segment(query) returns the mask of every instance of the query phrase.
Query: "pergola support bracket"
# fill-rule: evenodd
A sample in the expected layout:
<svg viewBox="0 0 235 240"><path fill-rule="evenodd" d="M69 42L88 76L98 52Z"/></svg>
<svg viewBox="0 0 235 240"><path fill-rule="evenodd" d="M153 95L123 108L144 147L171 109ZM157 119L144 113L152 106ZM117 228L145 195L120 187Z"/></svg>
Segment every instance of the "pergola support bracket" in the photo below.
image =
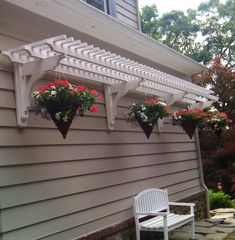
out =
<svg viewBox="0 0 235 240"><path fill-rule="evenodd" d="M126 95L129 90L132 90L138 87L141 82L145 80L142 77L141 79L125 82L109 85L105 85L104 89L105 93L105 104L106 108L107 120L108 129L110 130L114 130L115 121L117 114L117 109L119 100L125 95Z"/></svg>
<svg viewBox="0 0 235 240"><path fill-rule="evenodd" d="M165 101L167 106L172 106L175 102L179 101L184 98L184 96L188 93L186 92L182 92L184 93L176 94L172 94L166 98L164 98ZM165 118L161 119L158 119L157 126L159 134L160 133L162 128L163 128L164 124Z"/></svg>
<svg viewBox="0 0 235 240"><path fill-rule="evenodd" d="M203 109L207 107L210 107L212 105L214 101L207 101L205 102L199 102L192 105L191 106L190 108L193 109L200 108L198 109Z"/></svg>
<svg viewBox="0 0 235 240"><path fill-rule="evenodd" d="M18 127L26 127L28 124L28 110L30 106L30 95L32 87L37 80L47 71L51 70L56 66L57 66L61 58L61 55L58 55L43 59L41 59L37 60L37 61L25 63L14 63L14 77L15 89L16 107L17 123Z"/></svg>

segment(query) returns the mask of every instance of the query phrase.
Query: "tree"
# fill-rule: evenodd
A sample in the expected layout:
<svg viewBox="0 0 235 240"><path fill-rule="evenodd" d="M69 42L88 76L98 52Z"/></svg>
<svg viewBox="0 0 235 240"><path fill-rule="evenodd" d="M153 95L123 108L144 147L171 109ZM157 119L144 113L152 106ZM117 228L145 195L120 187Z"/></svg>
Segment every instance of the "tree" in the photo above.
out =
<svg viewBox="0 0 235 240"><path fill-rule="evenodd" d="M158 11L156 6L155 4L151 6L145 6L142 8L141 15L141 26L142 32L155 39L157 39L159 38L158 33Z"/></svg>
<svg viewBox="0 0 235 240"><path fill-rule="evenodd" d="M227 66L226 64L224 65L225 60L220 56L215 56L214 59L207 64L207 71L203 74L196 74L192 76L192 80L196 83L202 86L211 86L211 88L214 92L219 98L219 100L213 104L220 111L225 112L228 114L229 118L233 119L233 124L235 121L235 69L232 68Z"/></svg>
<svg viewBox="0 0 235 240"><path fill-rule="evenodd" d="M200 4L198 8L197 17L197 21L201 31L203 39L202 44L202 51L201 55L203 63L205 64L212 60L216 56L220 56L223 60L222 64L228 67L234 67L235 65L235 11L235 0L229 0L224 4L219 2L219 0L210 0L209 2Z"/></svg>
<svg viewBox="0 0 235 240"><path fill-rule="evenodd" d="M234 118L235 106L234 78L235 56L235 0L227 0L224 4L219 2L219 0L210 0L210 1L200 4L197 10L189 9L186 14L180 11L172 11L163 15L162 17L158 17L156 4L151 11L152 7L144 8L141 14L141 20L144 17L145 26L149 26L149 28L145 27L143 28L143 32L167 45L168 46L192 58L197 61L202 62L208 67L208 69L204 76L194 76L193 80L199 84L213 89L219 98L219 102L215 103L215 105L219 110L227 112L230 117ZM154 27L152 31L148 20L151 19L151 23Z"/></svg>
<svg viewBox="0 0 235 240"><path fill-rule="evenodd" d="M224 60L223 64L230 67L234 67L235 65L235 0L229 0L224 4L219 2L219 0L209 0L211 1L200 4L197 10L188 9L186 14L181 11L176 11L174 10L159 17L156 5L146 6L142 9L141 14L142 31L146 34L174 49L192 58L197 61L202 62L206 64L216 56L221 56Z"/></svg>
<svg viewBox="0 0 235 240"><path fill-rule="evenodd" d="M189 9L185 15L183 11L176 11L174 10L170 12L165 14L159 19L158 23L158 27L160 34L158 40L170 47L182 53L183 54L195 59L200 51L200 43L196 41L198 30L199 32L199 26L196 21L196 10Z"/></svg>

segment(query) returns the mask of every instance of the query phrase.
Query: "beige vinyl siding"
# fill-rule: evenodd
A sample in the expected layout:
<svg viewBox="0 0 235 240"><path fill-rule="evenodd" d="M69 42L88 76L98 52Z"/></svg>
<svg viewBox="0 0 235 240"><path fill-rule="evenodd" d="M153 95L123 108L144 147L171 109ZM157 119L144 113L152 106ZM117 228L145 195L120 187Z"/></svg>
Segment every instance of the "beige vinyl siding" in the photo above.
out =
<svg viewBox="0 0 235 240"><path fill-rule="evenodd" d="M116 0L116 15L117 19L123 22L136 29L139 29L139 26L137 12L137 5L136 1L138 0Z"/></svg>
<svg viewBox="0 0 235 240"><path fill-rule="evenodd" d="M104 101L99 102L99 113L88 113L85 117L75 119L65 141L52 122L44 119L32 112L29 115L29 126L20 130L16 125L16 121L13 74L6 71L0 71L0 168L1 227L2 235L2 240L30 240L34 239L53 240L67 240L85 235L132 217L132 198L142 190L151 187L168 188L171 200L180 199L201 191L195 143L194 139L190 140L188 136L178 127L173 126L167 121L161 133L154 132L148 140L141 129L126 120L125 113L128 107L136 98L130 95L121 100L118 109L118 115L114 131L108 132L106 124L106 118Z"/></svg>

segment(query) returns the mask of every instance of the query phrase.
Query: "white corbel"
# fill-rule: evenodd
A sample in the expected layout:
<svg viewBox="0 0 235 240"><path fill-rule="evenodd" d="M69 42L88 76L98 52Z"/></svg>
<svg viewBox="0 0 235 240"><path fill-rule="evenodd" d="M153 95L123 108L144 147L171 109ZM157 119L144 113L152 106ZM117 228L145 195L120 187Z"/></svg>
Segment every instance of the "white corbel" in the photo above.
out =
<svg viewBox="0 0 235 240"><path fill-rule="evenodd" d="M165 101L167 106L172 106L175 102L179 101L184 98L184 96L188 93L186 92L182 92L184 93L176 94L172 94L166 97L164 97L164 101ZM159 132L161 132L161 128L162 128L164 124L165 118L161 119L158 119L157 125L158 131Z"/></svg>
<svg viewBox="0 0 235 240"><path fill-rule="evenodd" d="M190 108L193 109L200 108L198 109L203 109L207 107L210 107L212 105L214 101L207 101L205 102L199 102L192 105L191 106Z"/></svg>
<svg viewBox="0 0 235 240"><path fill-rule="evenodd" d="M125 82L109 85L105 85L105 89L104 87L105 93L105 103L106 107L107 123L109 131L114 129L115 121L117 113L117 108L119 100L125 95L126 95L129 90L132 90L138 87L141 82L145 80L143 79L137 79L139 80L128 81L130 82Z"/></svg>
<svg viewBox="0 0 235 240"><path fill-rule="evenodd" d="M57 66L62 56L61 55L57 55L55 56L50 57L43 59L39 59L35 61L26 63L14 63L14 77L15 89L16 107L17 121L17 125L20 127L25 127L27 126L28 114L28 109L30 106L30 95L32 87L34 84L46 71L51 70L56 66Z"/></svg>

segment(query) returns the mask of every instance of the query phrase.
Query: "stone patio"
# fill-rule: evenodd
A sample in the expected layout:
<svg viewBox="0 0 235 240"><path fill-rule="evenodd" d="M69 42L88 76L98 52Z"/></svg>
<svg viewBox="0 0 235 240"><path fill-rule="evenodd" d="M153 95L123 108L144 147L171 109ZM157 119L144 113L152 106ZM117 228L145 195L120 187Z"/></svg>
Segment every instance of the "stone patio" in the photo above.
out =
<svg viewBox="0 0 235 240"><path fill-rule="evenodd" d="M213 211L211 215L215 215L210 219L206 219L195 223L196 229L195 228L196 236L196 240L221 240L225 238L226 236L235 231L235 216L234 218L235 209L218 209ZM175 232L171 235L170 239L173 240L183 240L190 239L190 235L189 233L181 232ZM181 228L182 231L186 230L190 230L190 226L186 226Z"/></svg>

